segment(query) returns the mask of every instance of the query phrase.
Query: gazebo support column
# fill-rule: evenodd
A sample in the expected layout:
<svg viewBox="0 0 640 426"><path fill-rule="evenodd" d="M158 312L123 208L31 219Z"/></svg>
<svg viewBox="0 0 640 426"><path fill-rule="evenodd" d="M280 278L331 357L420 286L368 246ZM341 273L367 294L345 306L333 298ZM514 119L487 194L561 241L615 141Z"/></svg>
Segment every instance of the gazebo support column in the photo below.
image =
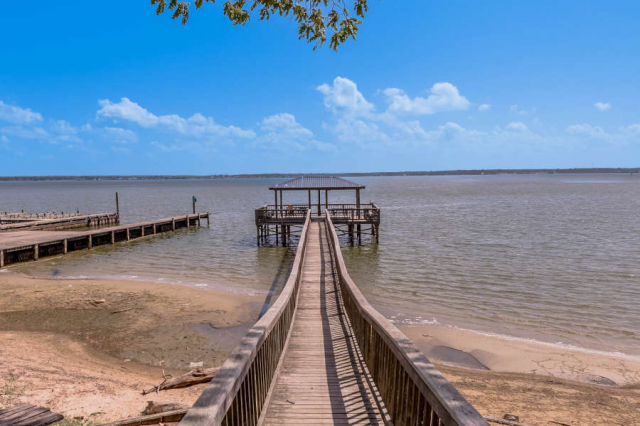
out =
<svg viewBox="0 0 640 426"><path fill-rule="evenodd" d="M328 210L328 194L329 194L328 190L325 190L325 210Z"/></svg>
<svg viewBox="0 0 640 426"><path fill-rule="evenodd" d="M310 211L312 207L311 198L311 190L308 190L308 207Z"/></svg>
<svg viewBox="0 0 640 426"><path fill-rule="evenodd" d="M360 207L361 209L360 193L360 189L356 189L356 198L357 218L361 220L361 212ZM358 242L360 245L361 241L361 225L357 223L357 232Z"/></svg>
<svg viewBox="0 0 640 426"><path fill-rule="evenodd" d="M319 189L317 192L318 199L317 202L317 215L320 216L321 216L321 192Z"/></svg>
<svg viewBox="0 0 640 426"><path fill-rule="evenodd" d="M276 219L277 219L279 215L278 208L278 197L277 190L274 190L274 199L275 211L275 215ZM275 225L276 245L278 245L279 241L279 236L278 225Z"/></svg>

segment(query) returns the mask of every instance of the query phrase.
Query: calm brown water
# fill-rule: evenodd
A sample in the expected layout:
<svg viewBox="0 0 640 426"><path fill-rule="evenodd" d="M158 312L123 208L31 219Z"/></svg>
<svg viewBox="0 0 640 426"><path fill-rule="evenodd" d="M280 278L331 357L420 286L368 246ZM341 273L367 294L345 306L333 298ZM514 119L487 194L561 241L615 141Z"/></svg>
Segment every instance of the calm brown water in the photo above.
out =
<svg viewBox="0 0 640 426"><path fill-rule="evenodd" d="M548 176L410 177L360 178L356 180L368 185L362 200L373 200L383 208L380 244L343 248L352 277L375 307L396 322L410 324L437 324L612 352L640 355L640 177L621 175ZM291 248L256 247L252 208L272 201L268 188L276 179L233 179L204 181L42 182L0 183L0 210L51 211L114 211L113 193L119 190L123 223L189 213L191 194L199 196L198 210L213 212L211 227L78 253L64 257L17 266L13 269L42 277L119 277L199 286L229 291L265 294L278 291L292 261ZM350 194L334 195L330 201L351 201ZM306 202L306 194L284 200Z"/></svg>

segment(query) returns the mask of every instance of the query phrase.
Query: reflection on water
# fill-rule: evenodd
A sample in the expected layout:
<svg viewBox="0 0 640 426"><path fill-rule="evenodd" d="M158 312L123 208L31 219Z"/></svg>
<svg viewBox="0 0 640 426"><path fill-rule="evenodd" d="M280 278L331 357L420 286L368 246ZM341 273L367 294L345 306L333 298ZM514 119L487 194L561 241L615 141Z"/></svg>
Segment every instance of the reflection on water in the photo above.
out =
<svg viewBox="0 0 640 426"><path fill-rule="evenodd" d="M640 177L627 175L531 176L404 177L356 178L367 186L362 201L374 200L383 209L379 245L349 246L347 238L342 238L344 254L350 273L372 305L397 322L452 325L471 329L640 355L640 294L639 237ZM180 230L174 235L160 235L141 240L72 253L66 256L17 266L20 271L44 277L116 277L203 286L224 291L263 293L268 304L278 294L289 272L294 253L292 248L255 246L254 208L273 201L267 188L279 180L271 179L231 179L217 180L94 182L0 182L0 209L18 211L72 211L78 206L81 212L114 211L114 192L119 191L123 223L191 213L191 195L198 195L198 210L212 212L210 228ZM307 193L285 194L285 203L307 203ZM351 202L352 193L331 193L332 202Z"/></svg>

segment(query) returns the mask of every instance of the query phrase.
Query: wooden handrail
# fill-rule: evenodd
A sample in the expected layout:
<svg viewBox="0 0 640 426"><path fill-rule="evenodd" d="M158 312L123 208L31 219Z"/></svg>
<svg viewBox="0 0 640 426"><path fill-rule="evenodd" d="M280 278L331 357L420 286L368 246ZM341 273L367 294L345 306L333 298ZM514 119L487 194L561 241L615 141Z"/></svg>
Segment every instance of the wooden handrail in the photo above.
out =
<svg viewBox="0 0 640 426"><path fill-rule="evenodd" d="M335 254L335 262L345 309L352 325L357 342L366 364L392 421L395 426L406 425L441 425L488 426L487 422L475 409L416 347L412 341L368 303L347 272L336 232L328 211L325 219L331 245Z"/></svg>
<svg viewBox="0 0 640 426"><path fill-rule="evenodd" d="M247 426L256 425L262 411L282 353L286 344L292 322L296 309L308 233L311 217L308 210L291 273L279 297L266 313L247 333L240 343L229 356L219 371L180 423L181 426L215 426L223 424L227 426Z"/></svg>

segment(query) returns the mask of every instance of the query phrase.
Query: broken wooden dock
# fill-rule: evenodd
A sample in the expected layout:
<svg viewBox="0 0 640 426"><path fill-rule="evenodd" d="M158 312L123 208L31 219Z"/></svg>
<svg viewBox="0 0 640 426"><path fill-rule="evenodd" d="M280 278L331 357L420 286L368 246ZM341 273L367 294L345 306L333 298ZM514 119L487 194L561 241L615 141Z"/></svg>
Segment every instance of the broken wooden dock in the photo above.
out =
<svg viewBox="0 0 640 426"><path fill-rule="evenodd" d="M85 227L101 226L118 223L119 218L117 213L100 213L83 215L78 214L59 217L51 217L46 214L38 215L13 215L0 217L0 232L10 232L22 230L58 230Z"/></svg>
<svg viewBox="0 0 640 426"><path fill-rule="evenodd" d="M199 226L204 218L209 225L209 213L198 213L188 215L143 222L100 228L84 231L19 230L14 230L10 232L0 232L0 268L20 262L37 260L45 257L66 254L70 252L121 242L195 226Z"/></svg>

